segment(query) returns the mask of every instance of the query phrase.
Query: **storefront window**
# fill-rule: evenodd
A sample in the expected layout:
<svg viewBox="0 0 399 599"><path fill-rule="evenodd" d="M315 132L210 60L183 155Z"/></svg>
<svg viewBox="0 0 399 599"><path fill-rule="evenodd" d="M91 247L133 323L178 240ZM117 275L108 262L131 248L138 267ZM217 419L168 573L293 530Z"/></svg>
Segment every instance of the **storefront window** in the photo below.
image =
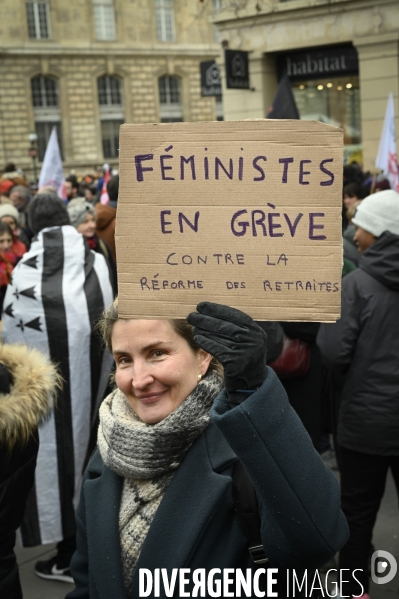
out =
<svg viewBox="0 0 399 599"><path fill-rule="evenodd" d="M361 130L359 77L355 75L346 76L298 81L292 82L292 89L301 119L321 121L342 128L344 133L344 142L346 153L346 157L353 153L361 151Z"/></svg>

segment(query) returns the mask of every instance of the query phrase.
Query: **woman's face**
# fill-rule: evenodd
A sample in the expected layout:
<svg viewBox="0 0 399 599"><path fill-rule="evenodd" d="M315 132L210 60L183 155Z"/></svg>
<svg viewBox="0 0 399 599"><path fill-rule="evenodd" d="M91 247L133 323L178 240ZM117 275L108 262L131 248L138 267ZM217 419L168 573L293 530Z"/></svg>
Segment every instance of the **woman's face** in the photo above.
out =
<svg viewBox="0 0 399 599"><path fill-rule="evenodd" d="M356 227L356 232L353 238L360 252L363 252L369 247L373 244L376 239L376 237L367 231L360 227Z"/></svg>
<svg viewBox="0 0 399 599"><path fill-rule="evenodd" d="M346 194L345 194L343 198L343 202L346 209L346 210L355 203L359 201L359 199L356 195L354 196L350 196Z"/></svg>
<svg viewBox="0 0 399 599"><path fill-rule="evenodd" d="M0 251L2 251L6 252L10 250L12 246L13 242L12 238L9 233L5 232L5 233L0 234Z"/></svg>
<svg viewBox="0 0 399 599"><path fill-rule="evenodd" d="M86 201L90 202L90 203L92 202L94 198L94 194L92 192L89 188L86 188L84 194L85 192L85 197Z"/></svg>
<svg viewBox="0 0 399 599"><path fill-rule="evenodd" d="M12 216L4 216L1 218L1 222L8 224L12 231L15 231L17 224L15 220Z"/></svg>
<svg viewBox="0 0 399 599"><path fill-rule="evenodd" d="M84 221L78 225L77 230L80 233L86 238L90 238L94 236L96 229L96 223L94 218L92 214L87 214L87 215Z"/></svg>
<svg viewBox="0 0 399 599"><path fill-rule="evenodd" d="M198 382L198 375L206 373L211 360L211 355L200 349L197 354L192 351L186 340L175 331L168 320L118 320L113 327L112 334L113 355L116 362L116 383L120 390L124 393L132 408L142 421L148 424L158 423L176 409L194 389Z"/></svg>

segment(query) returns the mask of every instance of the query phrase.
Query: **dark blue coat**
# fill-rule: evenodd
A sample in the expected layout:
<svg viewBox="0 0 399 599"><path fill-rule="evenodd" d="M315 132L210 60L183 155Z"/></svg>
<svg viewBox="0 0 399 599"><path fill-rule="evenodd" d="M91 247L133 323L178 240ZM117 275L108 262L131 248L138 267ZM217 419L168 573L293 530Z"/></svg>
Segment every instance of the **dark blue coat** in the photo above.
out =
<svg viewBox="0 0 399 599"><path fill-rule="evenodd" d="M279 568L315 568L327 562L347 541L348 530L345 518L340 510L340 493L337 481L316 452L298 417L290 406L283 388L272 370L268 369L267 377L261 388L239 406L230 410L225 390L216 398L212 413L213 421L192 446L170 483L157 511L141 550L134 577L131 599L139 597L139 569L171 568L251 568L247 540L240 528L233 506L232 467L238 455L256 487L262 524L261 531L265 550L272 566ZM77 512L77 549L71 567L77 588L68 595L68 599L123 599L125 595L121 563L118 521L123 479L106 467L97 450L89 464L85 475L80 503ZM166 597L161 583L161 597Z"/></svg>
<svg viewBox="0 0 399 599"><path fill-rule="evenodd" d="M386 231L362 254L359 268L345 276L342 282L342 317L335 324L322 324L317 338L317 342L326 364L331 368L336 380L344 379L340 401L337 438L339 445L353 451L379 456L399 456L399 310L399 236Z"/></svg>

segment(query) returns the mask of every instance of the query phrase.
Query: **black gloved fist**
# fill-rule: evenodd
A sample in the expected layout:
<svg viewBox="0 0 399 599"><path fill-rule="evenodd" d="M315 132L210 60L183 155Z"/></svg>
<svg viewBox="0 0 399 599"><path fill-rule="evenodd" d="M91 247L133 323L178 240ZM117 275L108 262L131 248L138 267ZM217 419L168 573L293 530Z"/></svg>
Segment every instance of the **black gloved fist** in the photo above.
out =
<svg viewBox="0 0 399 599"><path fill-rule="evenodd" d="M266 376L266 357L267 337L265 332L246 314L238 310L224 305L208 302L202 302L197 305L197 312L190 313L187 318L188 322L194 326L194 341L203 349L219 360L224 368L225 385L231 403L241 403L249 394L237 392L239 390L255 390L261 386Z"/></svg>

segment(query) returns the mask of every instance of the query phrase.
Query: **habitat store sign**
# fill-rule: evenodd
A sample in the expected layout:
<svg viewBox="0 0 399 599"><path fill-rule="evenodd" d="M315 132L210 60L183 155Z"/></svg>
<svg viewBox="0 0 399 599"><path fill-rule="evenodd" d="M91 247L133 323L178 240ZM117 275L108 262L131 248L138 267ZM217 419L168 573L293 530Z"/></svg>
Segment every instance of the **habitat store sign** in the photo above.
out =
<svg viewBox="0 0 399 599"><path fill-rule="evenodd" d="M221 76L219 67L213 59L212 61L204 61L200 63L201 91L201 96L205 97L212 96L222 96L222 91Z"/></svg>
<svg viewBox="0 0 399 599"><path fill-rule="evenodd" d="M291 81L299 80L343 75L358 74L358 58L356 49L351 45L312 49L306 51L296 52L277 56L277 69L279 80L286 72Z"/></svg>
<svg viewBox="0 0 399 599"><path fill-rule="evenodd" d="M119 313L122 318L184 318L203 300L226 304L246 312L258 320L335 321L340 315L342 252L341 220L343 135L341 129L315 121L258 119L246 121L122 125L120 136L120 180L116 232L116 246L118 263Z"/></svg>
<svg viewBox="0 0 399 599"><path fill-rule="evenodd" d="M225 49L225 62L226 84L226 88L233 89L250 89L249 74L249 65L248 52L239 50L231 50Z"/></svg>

